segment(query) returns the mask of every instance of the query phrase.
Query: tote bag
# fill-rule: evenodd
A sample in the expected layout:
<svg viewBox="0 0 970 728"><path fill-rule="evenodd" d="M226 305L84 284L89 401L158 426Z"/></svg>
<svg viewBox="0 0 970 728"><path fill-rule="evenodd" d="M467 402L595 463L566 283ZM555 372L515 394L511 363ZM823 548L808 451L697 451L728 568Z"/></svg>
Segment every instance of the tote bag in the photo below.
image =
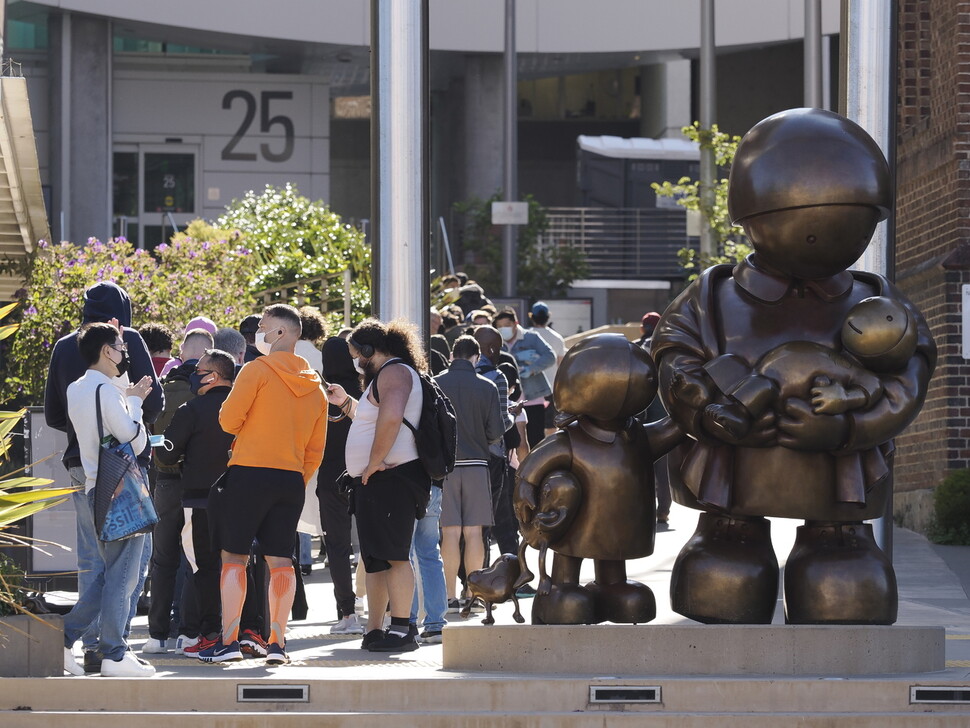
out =
<svg viewBox="0 0 970 728"><path fill-rule="evenodd" d="M95 488L95 523L101 541L117 541L150 531L159 520L150 495L146 474L138 464L130 442L120 443L112 436L104 437L100 395L102 384L96 389L96 413L100 446L97 478Z"/></svg>

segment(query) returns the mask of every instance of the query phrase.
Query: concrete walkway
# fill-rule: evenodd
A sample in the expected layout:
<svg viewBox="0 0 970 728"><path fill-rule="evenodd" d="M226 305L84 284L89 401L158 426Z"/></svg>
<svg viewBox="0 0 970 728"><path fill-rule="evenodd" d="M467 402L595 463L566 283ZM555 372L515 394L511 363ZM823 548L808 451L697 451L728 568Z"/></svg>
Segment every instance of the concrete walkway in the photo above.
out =
<svg viewBox="0 0 970 728"><path fill-rule="evenodd" d="M359 649L360 639L332 636L328 632L336 617L332 588L327 570L318 562L305 585L310 609L307 620L292 623L288 634L289 652L294 662L289 666L268 668L259 659L213 666L172 654L146 656L156 667L160 677L202 678L275 676L297 679L365 679L449 677L441 668L442 650L441 645L424 645L416 652L393 655L370 653ZM970 679L970 547L944 547L932 545L921 535L897 527L894 533L894 558L899 584L899 625L945 626L947 670L944 677L957 680ZM697 513L674 505L669 528L657 534L655 555L629 563L629 577L649 584L657 597L658 617L652 624L695 624L670 610L668 596L670 571L679 550L695 528ZM797 521L773 520L772 538L782 563L792 546ZM138 651L147 637L147 617L138 617L133 628L132 645ZM496 623L514 625L511 603L496 608ZM532 600L521 600L521 609L529 622ZM773 623L784 623L781 599ZM592 564L586 563L583 577L592 579ZM477 623L481 617L473 614L468 622ZM458 615L447 615L450 621L460 621Z"/></svg>

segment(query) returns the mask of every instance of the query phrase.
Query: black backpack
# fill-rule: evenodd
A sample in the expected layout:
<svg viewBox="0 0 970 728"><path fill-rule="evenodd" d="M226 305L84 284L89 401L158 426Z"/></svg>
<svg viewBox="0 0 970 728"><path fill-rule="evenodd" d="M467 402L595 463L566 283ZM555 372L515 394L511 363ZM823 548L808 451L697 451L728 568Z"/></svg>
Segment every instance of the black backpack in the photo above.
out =
<svg viewBox="0 0 970 728"><path fill-rule="evenodd" d="M429 477L433 480L440 481L455 468L457 445L457 417L451 401L434 380L425 374L417 372L422 388L422 406L420 419L417 428L406 419L402 420L414 435L418 456ZM372 388L375 401L380 402L376 376ZM399 362L404 363L402 359L395 359L385 363Z"/></svg>

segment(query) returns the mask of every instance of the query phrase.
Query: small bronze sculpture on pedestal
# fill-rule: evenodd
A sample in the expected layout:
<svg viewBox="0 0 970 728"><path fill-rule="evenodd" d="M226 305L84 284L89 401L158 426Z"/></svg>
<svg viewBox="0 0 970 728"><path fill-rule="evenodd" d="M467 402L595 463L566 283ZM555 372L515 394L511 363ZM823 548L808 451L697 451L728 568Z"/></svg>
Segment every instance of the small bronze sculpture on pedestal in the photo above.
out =
<svg viewBox="0 0 970 728"><path fill-rule="evenodd" d="M626 579L626 560L646 556L653 552L656 523L653 463L684 437L669 418L643 426L633 416L645 409L656 393L656 368L648 353L618 334L593 335L571 347L559 368L554 387L554 401L561 414L557 421L559 431L543 440L521 463L513 503L524 539L520 555L523 573L517 586L531 579L523 557L526 543L540 549L540 580L532 611L532 624L635 623L649 622L656 616L656 603L650 587ZM590 584L580 585L580 568L583 558L594 559L595 579ZM551 576L545 573L545 548L555 551Z"/></svg>
<svg viewBox="0 0 970 728"><path fill-rule="evenodd" d="M897 611L897 589L892 565L873 540L871 527L861 522L884 515L891 488L892 440L917 416L936 362L936 349L926 323L912 304L883 276L846 269L865 251L878 222L888 216L892 199L888 167L877 145L858 125L836 114L818 109L796 109L770 116L751 129L738 147L730 177L729 208L733 221L743 226L755 252L739 265L710 267L668 307L655 331L651 347L659 369L661 395L670 415L691 438L668 458L674 500L703 511L696 531L678 557L670 585L674 611L704 623L770 623L777 594L778 567L771 546L767 515L803 519L785 573L785 610L788 623L893 624Z"/></svg>

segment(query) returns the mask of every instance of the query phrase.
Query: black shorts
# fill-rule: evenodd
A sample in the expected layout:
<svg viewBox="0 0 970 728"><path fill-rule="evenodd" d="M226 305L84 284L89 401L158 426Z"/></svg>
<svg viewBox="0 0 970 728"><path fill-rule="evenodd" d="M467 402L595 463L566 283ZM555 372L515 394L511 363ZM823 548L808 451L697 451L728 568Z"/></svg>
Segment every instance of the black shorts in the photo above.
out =
<svg viewBox="0 0 970 728"><path fill-rule="evenodd" d="M295 533L304 504L305 486L302 473L277 469L236 465L229 468L225 489L216 497L210 500L209 520L217 522L218 544L221 549L233 554L249 554L254 540L258 542L263 555L287 558L293 556Z"/></svg>
<svg viewBox="0 0 970 728"><path fill-rule="evenodd" d="M418 459L371 475L366 485L358 485L354 490L354 513L356 517L362 563L369 574L389 570L391 561L409 561L415 519L426 509L430 494L431 481Z"/></svg>

